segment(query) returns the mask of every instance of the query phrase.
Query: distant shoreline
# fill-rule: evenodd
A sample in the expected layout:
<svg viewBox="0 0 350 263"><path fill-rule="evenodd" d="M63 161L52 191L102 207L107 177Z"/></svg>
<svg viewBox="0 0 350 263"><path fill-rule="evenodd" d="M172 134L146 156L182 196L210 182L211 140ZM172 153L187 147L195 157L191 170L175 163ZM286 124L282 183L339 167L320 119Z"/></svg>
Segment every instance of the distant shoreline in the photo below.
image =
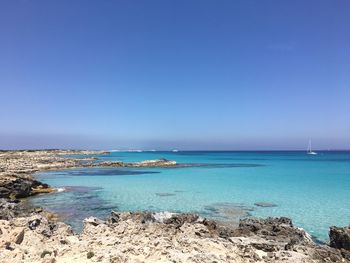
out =
<svg viewBox="0 0 350 263"><path fill-rule="evenodd" d="M96 152L90 154L98 154L98 152L131 152L129 153L135 152L133 153L142 152L172 152L175 154L178 152L306 152L306 149L290 150L177 150L179 151L175 152L172 150L141 150L143 149L137 150L115 150L95 149L67 149L51 148L47 149L0 149L0 152L12 152L10 151L27 152L43 151L52 152L56 151L79 152L83 152L87 151ZM320 152L350 152L350 149L314 149L315 151ZM75 153L78 154L80 153Z"/></svg>

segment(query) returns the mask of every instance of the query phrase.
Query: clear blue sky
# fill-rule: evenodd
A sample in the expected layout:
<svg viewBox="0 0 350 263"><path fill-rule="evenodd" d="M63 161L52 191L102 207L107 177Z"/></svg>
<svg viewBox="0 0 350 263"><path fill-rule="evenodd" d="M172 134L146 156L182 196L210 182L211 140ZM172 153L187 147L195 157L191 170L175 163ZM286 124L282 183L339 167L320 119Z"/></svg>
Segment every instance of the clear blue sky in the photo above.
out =
<svg viewBox="0 0 350 263"><path fill-rule="evenodd" d="M225 1L183 0L118 1L58 0L47 1L1 0L0 5L0 148L70 148L219 149L305 149L311 136L315 148L350 148L350 1L316 0L265 1L257 0Z"/></svg>

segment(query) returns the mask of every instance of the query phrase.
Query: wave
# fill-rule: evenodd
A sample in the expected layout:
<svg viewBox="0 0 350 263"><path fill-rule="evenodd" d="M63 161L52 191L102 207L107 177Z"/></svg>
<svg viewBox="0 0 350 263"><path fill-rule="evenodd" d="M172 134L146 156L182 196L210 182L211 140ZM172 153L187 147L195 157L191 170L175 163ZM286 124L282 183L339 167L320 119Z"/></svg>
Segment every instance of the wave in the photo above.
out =
<svg viewBox="0 0 350 263"><path fill-rule="evenodd" d="M56 188L57 193L58 192L62 192L66 191L66 188L62 187L58 187L60 188Z"/></svg>

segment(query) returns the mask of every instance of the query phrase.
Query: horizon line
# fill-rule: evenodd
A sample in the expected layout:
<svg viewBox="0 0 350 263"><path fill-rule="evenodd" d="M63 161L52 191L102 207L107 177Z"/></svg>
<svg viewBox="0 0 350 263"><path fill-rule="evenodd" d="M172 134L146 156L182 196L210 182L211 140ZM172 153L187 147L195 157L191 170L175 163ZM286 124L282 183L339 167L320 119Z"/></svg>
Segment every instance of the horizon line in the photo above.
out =
<svg viewBox="0 0 350 263"><path fill-rule="evenodd" d="M111 152L135 152L133 153L142 152L196 152L308 152L304 149L296 149L292 150L284 149L268 149L264 150L260 149L238 149L222 150L218 149L196 150L197 149L183 150L177 149L174 151L174 149L160 150L150 149L152 150L134 149L129 149L119 150L115 149L111 150L99 149L92 149L84 148L86 149L72 148L31 148L25 149L0 149L0 152L11 151L55 151L59 150L66 151L88 151ZM322 152L343 151L350 151L350 149L315 149L314 151Z"/></svg>

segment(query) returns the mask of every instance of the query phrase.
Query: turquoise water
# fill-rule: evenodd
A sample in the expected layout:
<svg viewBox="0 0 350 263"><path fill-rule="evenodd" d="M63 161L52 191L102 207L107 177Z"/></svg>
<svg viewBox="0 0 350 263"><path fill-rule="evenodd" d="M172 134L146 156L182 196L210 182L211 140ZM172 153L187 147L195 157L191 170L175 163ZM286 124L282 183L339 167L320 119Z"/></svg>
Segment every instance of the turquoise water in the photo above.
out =
<svg viewBox="0 0 350 263"><path fill-rule="evenodd" d="M139 161L149 159L157 159L162 157L182 163L200 164L193 167L173 168L100 168L75 169L37 174L38 179L55 187L65 187L70 191L34 197L33 202L63 215L64 219L78 230L81 226L81 219L91 215L107 216L112 209L123 211L147 210L158 211L193 212L223 220L230 220L230 213L219 214L216 209L224 207L242 208L250 216L262 217L275 216L284 216L292 218L295 225L303 228L318 239L324 241L328 240L328 230L331 225L344 226L350 224L350 152L320 152L314 157L303 152L146 152L114 152L108 155L101 155L96 157L106 160ZM257 202L272 202L276 207L258 207L253 204ZM242 213L241 218L248 215Z"/></svg>

